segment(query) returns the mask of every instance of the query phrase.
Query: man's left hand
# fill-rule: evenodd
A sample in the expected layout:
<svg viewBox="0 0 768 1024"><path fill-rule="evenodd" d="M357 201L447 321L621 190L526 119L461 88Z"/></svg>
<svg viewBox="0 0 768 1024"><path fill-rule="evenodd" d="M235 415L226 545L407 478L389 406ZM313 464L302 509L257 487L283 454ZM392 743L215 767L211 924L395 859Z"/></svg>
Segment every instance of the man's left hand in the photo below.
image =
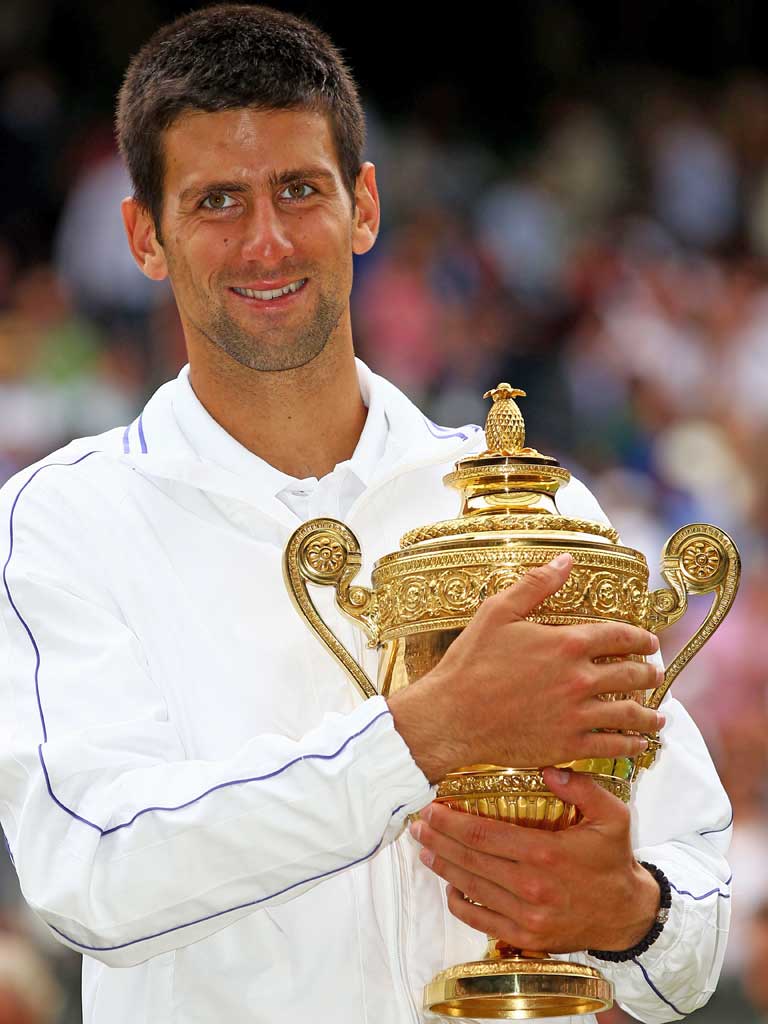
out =
<svg viewBox="0 0 768 1024"><path fill-rule="evenodd" d="M419 855L424 863L449 883L447 894L450 913L468 925L520 949L565 953L593 948L618 951L633 947L649 932L658 911L660 894L657 882L635 859L631 848L629 808L585 775L548 768L543 773L549 790L565 802L575 804L583 816L579 824L555 833L462 813L436 802L427 807L410 830L424 848Z"/></svg>

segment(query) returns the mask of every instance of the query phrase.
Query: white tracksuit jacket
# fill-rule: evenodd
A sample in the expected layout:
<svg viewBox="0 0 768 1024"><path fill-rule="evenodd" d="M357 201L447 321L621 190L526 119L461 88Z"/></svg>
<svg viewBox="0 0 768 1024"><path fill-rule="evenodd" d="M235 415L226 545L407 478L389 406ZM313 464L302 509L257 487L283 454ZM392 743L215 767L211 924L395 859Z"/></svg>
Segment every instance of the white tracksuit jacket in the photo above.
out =
<svg viewBox="0 0 768 1024"><path fill-rule="evenodd" d="M0 817L25 898L61 941L84 954L85 1024L415 1024L424 1020L420 992L438 969L482 955L486 939L447 914L441 881L418 861L418 845L403 828L405 815L426 805L434 794L394 726L382 696L365 702L293 609L281 576L281 552L299 520L281 502L258 491L248 479L198 457L173 414L174 380L159 389L135 424L69 445L11 479L0 492L3 533L0 644ZM635 963L598 965L615 983L618 1002L645 1022L671 1021L701 1005L714 988L723 956L729 910L729 872L723 856L730 833L731 810L699 733L678 701L667 698L663 753L635 788L633 803L636 856L659 864L674 885L672 913L660 939ZM480 430L435 428L392 384L369 374L369 384L382 399L399 455L354 503L345 519L360 539L365 560L359 580L367 583L374 560L395 548L406 529L457 514L459 498L440 480L458 458L484 447ZM330 589L316 597L330 626L375 679L376 653L365 649L363 633L335 610ZM588 491L574 480L557 497L563 514L604 519Z"/></svg>

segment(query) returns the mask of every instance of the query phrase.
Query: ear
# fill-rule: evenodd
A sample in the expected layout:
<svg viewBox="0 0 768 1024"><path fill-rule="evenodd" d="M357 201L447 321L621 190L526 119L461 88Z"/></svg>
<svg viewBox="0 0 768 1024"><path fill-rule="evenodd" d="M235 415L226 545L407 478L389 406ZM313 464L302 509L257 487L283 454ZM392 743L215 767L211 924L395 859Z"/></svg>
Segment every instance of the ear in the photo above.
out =
<svg viewBox="0 0 768 1024"><path fill-rule="evenodd" d="M160 281L168 277L168 272L164 249L157 239L154 222L149 212L132 197L127 197L122 201L121 211L131 253L140 270L150 279Z"/></svg>
<svg viewBox="0 0 768 1024"><path fill-rule="evenodd" d="M356 180L355 191L355 206L353 215L352 238L352 250L357 255L364 254L372 248L378 235L380 219L380 207L375 174L375 165L370 162L364 162L361 167Z"/></svg>

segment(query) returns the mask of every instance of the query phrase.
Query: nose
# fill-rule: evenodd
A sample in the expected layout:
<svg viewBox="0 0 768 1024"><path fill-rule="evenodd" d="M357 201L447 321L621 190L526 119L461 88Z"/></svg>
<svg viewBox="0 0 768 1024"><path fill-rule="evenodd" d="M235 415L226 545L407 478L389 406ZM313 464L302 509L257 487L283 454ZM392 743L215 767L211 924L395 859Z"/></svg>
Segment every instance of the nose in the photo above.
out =
<svg viewBox="0 0 768 1024"><path fill-rule="evenodd" d="M247 222L242 251L244 259L264 263L276 264L286 257L292 255L294 247L281 216L281 211L276 208L271 198L267 196L259 196L254 203Z"/></svg>

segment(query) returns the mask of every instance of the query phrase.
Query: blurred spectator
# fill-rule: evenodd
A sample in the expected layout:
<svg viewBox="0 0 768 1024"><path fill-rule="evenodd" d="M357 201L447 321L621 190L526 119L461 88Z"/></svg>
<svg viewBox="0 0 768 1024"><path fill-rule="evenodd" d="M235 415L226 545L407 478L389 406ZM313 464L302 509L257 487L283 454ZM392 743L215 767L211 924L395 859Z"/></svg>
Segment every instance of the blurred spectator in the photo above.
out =
<svg viewBox="0 0 768 1024"><path fill-rule="evenodd" d="M56 264L59 276L67 284L77 307L108 327L116 323L142 322L159 291L138 269L127 246L121 213L121 200L133 192L130 180L121 160L113 149L110 128L97 127L80 157L83 162L65 201L55 241Z"/></svg>
<svg viewBox="0 0 768 1024"><path fill-rule="evenodd" d="M768 902L763 902L752 915L749 937L749 952L744 974L744 983L746 994L758 1015L755 1023L768 1021Z"/></svg>
<svg viewBox="0 0 768 1024"><path fill-rule="evenodd" d="M18 276L12 291L8 313L0 321L0 422L4 423L0 445L0 468L5 478L21 466L28 464L73 436L93 434L115 424L115 417L127 421L138 403L141 381L110 372L114 363L108 357L118 339L107 343L96 324L74 311L67 290L50 265L36 265Z"/></svg>
<svg viewBox="0 0 768 1024"><path fill-rule="evenodd" d="M591 232L605 223L619 208L627 193L628 186L624 153L617 137L603 111L591 104L567 101L562 104L557 117L542 145L541 170L542 176L562 204L569 226L570 234L577 237L586 230Z"/></svg>
<svg viewBox="0 0 768 1024"><path fill-rule="evenodd" d="M564 212L551 190L533 168L527 172L505 178L498 182L480 202L477 211L478 230L484 246L493 254L505 286L511 291L532 302L545 302L557 293L562 272L567 238L566 223Z"/></svg>
<svg viewBox="0 0 768 1024"><path fill-rule="evenodd" d="M29 941L18 935L0 932L0 1024L55 1024L61 1006L62 998L60 989L51 972Z"/></svg>
<svg viewBox="0 0 768 1024"><path fill-rule="evenodd" d="M382 251L373 269L368 272L357 297L356 308L359 352L383 374L417 400L425 397L442 367L440 325L442 316L439 300L430 279L440 226L438 214L426 212L416 220L395 230L382 246Z"/></svg>
<svg viewBox="0 0 768 1024"><path fill-rule="evenodd" d="M703 111L704 101L691 101L686 97L667 93L664 97L658 96L654 123L651 130L649 155L653 188L653 204L661 220L687 245L708 249L729 240L737 228L740 214L737 169L726 140L720 136Z"/></svg>

